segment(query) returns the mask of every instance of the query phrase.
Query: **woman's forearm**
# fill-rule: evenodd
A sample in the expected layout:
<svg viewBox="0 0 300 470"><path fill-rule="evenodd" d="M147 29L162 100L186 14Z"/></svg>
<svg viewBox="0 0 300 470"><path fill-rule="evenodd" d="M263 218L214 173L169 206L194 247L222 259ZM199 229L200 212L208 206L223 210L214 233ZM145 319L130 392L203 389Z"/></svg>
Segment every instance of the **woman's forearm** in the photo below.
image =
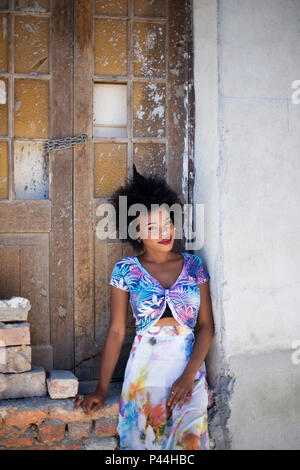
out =
<svg viewBox="0 0 300 470"><path fill-rule="evenodd" d="M101 354L99 372L99 376L97 385L95 391L100 391L107 395L110 382L117 362L120 355L121 348L124 341L124 337L118 333L109 329L107 335Z"/></svg>
<svg viewBox="0 0 300 470"><path fill-rule="evenodd" d="M205 358L209 350L213 336L214 336L214 329L207 325L203 325L195 328L195 340L192 353L184 369L184 373L196 375L197 372Z"/></svg>

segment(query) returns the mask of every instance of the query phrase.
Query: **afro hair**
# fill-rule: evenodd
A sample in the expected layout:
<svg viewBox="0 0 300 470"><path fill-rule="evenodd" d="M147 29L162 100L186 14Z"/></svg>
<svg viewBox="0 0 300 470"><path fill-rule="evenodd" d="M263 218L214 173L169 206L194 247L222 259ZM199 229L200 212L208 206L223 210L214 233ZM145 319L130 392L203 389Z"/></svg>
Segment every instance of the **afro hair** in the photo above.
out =
<svg viewBox="0 0 300 470"><path fill-rule="evenodd" d="M119 223L119 196L127 196L127 209L134 204L143 204L149 212L151 209L151 204L166 204L170 207L174 204L179 204L182 210L182 203L179 196L168 184L164 178L156 175L143 176L137 172L134 165L134 173L132 178L124 185L119 187L111 196L111 200L116 212L116 226L118 233L120 228ZM127 214L127 237L125 241L129 242L134 249L137 250L143 246L143 242L140 243L136 240L130 237L128 231L130 222L136 218L136 215L132 216ZM174 213L170 210L170 216L173 223L174 223Z"/></svg>

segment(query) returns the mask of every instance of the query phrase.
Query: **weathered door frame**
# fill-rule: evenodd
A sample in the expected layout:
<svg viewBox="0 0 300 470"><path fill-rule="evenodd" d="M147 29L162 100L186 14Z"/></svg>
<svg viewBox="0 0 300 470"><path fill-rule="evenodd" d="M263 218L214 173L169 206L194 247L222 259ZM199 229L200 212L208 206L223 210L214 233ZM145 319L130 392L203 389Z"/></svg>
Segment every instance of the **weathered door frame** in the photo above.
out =
<svg viewBox="0 0 300 470"><path fill-rule="evenodd" d="M93 23L92 0L74 0L74 135L85 133L89 138L81 149L74 148L73 197L74 223L74 306L75 374L81 377L80 368L84 362L97 355L97 345L94 340L94 270L106 269L105 266L95 266L94 245L94 223L98 201L93 197L93 107L94 61L92 44L93 38ZM194 151L193 147L194 117L193 62L192 29L192 9L190 0L167 0L168 21L169 27L167 117L169 123L168 146L168 182L181 195L184 202L192 202L194 178ZM133 7L133 0L129 0L129 15ZM128 167L128 178L132 173L132 167ZM180 126L175 124L179 118Z"/></svg>

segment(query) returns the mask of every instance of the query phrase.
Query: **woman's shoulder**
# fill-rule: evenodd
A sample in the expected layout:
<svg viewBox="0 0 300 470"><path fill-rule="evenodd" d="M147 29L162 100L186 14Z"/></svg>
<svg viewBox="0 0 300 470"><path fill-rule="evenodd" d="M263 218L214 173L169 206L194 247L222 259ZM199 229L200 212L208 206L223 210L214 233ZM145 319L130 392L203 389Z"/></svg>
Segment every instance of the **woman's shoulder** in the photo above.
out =
<svg viewBox="0 0 300 470"><path fill-rule="evenodd" d="M193 253L183 253L185 254L187 259L186 266L187 272L191 275L197 275L201 270L206 269L205 264L203 261L203 259L199 256Z"/></svg>
<svg viewBox="0 0 300 470"><path fill-rule="evenodd" d="M202 258L194 253L183 252L181 253L190 259L198 261L200 260L202 263Z"/></svg>
<svg viewBox="0 0 300 470"><path fill-rule="evenodd" d="M182 256L183 254L187 259L190 264L202 264L203 261L202 258L195 254L194 253L182 252Z"/></svg>
<svg viewBox="0 0 300 470"><path fill-rule="evenodd" d="M132 264L133 264L134 260L134 256L129 256L121 258L116 261L115 260L114 266L120 267L119 268L128 266Z"/></svg>

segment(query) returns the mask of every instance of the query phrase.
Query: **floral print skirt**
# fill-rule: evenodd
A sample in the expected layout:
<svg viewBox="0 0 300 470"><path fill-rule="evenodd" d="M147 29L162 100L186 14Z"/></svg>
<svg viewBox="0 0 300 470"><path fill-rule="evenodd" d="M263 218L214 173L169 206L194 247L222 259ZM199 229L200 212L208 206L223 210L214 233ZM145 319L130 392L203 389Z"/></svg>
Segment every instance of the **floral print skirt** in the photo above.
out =
<svg viewBox="0 0 300 470"><path fill-rule="evenodd" d="M134 339L126 366L119 405L118 433L120 438L120 450L209 450L209 440L207 424L207 407L209 400L205 363L203 362L194 379L194 386L190 402L179 409L175 406L170 415L167 410L166 406L173 382L181 375L192 352L195 337L192 329L180 325L172 326L153 326L144 332L138 332Z"/></svg>

